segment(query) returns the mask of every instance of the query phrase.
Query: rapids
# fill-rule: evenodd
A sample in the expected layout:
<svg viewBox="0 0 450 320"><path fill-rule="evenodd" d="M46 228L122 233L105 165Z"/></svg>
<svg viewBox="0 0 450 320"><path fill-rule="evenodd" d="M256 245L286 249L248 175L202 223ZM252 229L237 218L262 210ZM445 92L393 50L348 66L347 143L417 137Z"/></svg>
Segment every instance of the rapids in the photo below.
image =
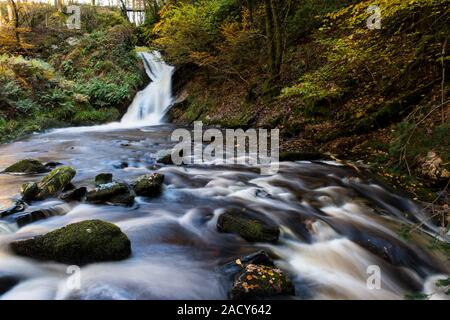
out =
<svg viewBox="0 0 450 320"><path fill-rule="evenodd" d="M330 162L282 162L278 174L263 177L257 169L243 165L226 165L157 166L154 160L160 153L173 147L170 137L176 126L160 122L172 103L171 88L172 68L161 61L158 54L142 54L147 72L152 80L148 87L138 94L121 122L93 127L58 129L0 146L0 170L20 159L35 158L43 162L57 161L77 169L74 185L93 188L95 175L102 172L112 172L115 179L129 181L138 176L157 170L166 176L163 194L155 199L137 198L133 208L84 204L67 206L66 215L55 211L55 215L22 227L8 220L0 220L0 280L5 277L20 279L15 286L1 295L0 299L227 299L231 283L218 269L223 264L263 248L272 255L277 266L288 272L296 288L297 299L401 299L409 292L435 293L430 298L445 298L434 285L435 281L450 271L448 260L438 252L428 250L430 236L440 230L426 220L422 226L423 234L407 241L398 235L404 226L414 224L425 219L421 210L414 202L394 192L353 168ZM11 241L45 233L68 224L89 219L99 219L116 223L132 242L132 256L125 261L91 264L81 268L81 289L71 289L67 285L68 277L67 266L59 263L35 261L14 255L7 246ZM229 207L245 208L260 213L281 227L280 241L276 244L249 243L236 235L217 233L216 224L218 216ZM10 206L11 200L20 197L20 186L25 182L41 180L42 175L12 175L0 174L0 208ZM369 269L378 266L381 273L379 290L368 287ZM58 199L33 203L28 211L63 204Z"/></svg>

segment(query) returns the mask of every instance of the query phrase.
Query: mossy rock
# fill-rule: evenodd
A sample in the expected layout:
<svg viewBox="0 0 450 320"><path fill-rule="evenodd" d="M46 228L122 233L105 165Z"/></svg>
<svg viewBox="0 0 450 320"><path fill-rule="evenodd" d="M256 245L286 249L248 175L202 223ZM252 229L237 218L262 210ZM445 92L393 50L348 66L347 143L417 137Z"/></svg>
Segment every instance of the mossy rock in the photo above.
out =
<svg viewBox="0 0 450 320"><path fill-rule="evenodd" d="M22 200L26 202L30 202L36 199L36 197L39 192L39 188L37 183L35 182L31 182L23 184L21 188Z"/></svg>
<svg viewBox="0 0 450 320"><path fill-rule="evenodd" d="M130 187L126 183L122 182L111 182L113 183L104 184L92 190L87 193L87 201L97 204L113 204L126 205L128 206L134 204L134 196L131 192Z"/></svg>
<svg viewBox="0 0 450 320"><path fill-rule="evenodd" d="M162 187L164 180L164 175L156 173L152 174L146 175L140 177L135 180L133 184L133 188L137 196L141 196L148 197L153 197L157 196L161 193Z"/></svg>
<svg viewBox="0 0 450 320"><path fill-rule="evenodd" d="M286 276L280 269L264 265L248 264L250 265L245 266L243 270L236 280L231 290L231 299L236 300L261 299L277 297L278 296L290 296L295 295L295 288Z"/></svg>
<svg viewBox="0 0 450 320"><path fill-rule="evenodd" d="M95 178L95 184L97 187L101 185L111 183L113 178L113 175L110 173L99 173Z"/></svg>
<svg viewBox="0 0 450 320"><path fill-rule="evenodd" d="M217 227L218 231L226 233L232 233L240 235L241 237L250 242L277 242L279 237L280 231L278 226L269 223L263 220L250 215L243 210L230 209L218 217Z"/></svg>
<svg viewBox="0 0 450 320"><path fill-rule="evenodd" d="M50 260L68 264L84 265L97 262L122 260L128 258L131 253L131 244L129 239L116 225L99 220L89 220L75 223L74 223L40 236L37 236L31 239L19 241L15 241L10 244L11 249L17 254L39 260Z"/></svg>
<svg viewBox="0 0 450 320"><path fill-rule="evenodd" d="M67 166L62 166L51 171L42 181L38 183L39 191L35 198L38 200L42 200L50 197L59 195L65 188L69 184L76 174L76 170L74 168Z"/></svg>
<svg viewBox="0 0 450 320"><path fill-rule="evenodd" d="M34 159L25 159L19 161L12 165L8 167L3 171L6 173L22 173L31 174L40 173L44 173L49 171L46 166L39 161Z"/></svg>

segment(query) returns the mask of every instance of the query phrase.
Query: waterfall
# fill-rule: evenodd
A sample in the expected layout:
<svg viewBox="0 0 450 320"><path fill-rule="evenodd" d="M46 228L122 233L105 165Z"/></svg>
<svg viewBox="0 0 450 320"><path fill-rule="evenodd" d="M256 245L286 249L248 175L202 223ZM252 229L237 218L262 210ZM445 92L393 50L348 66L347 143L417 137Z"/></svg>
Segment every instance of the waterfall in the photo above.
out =
<svg viewBox="0 0 450 320"><path fill-rule="evenodd" d="M138 54L143 60L146 72L152 82L143 90L137 93L133 101L128 110L121 120L121 124L125 126L148 125L156 125L160 123L173 102L172 91L172 76L175 68L167 64L163 61L160 53L156 51L151 52L143 52Z"/></svg>

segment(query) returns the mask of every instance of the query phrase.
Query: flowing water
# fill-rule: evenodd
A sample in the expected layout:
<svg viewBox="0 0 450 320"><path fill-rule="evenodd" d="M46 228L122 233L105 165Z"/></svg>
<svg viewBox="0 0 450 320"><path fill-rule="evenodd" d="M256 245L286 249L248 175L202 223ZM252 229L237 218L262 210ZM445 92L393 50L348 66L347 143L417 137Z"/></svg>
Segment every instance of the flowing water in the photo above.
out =
<svg viewBox="0 0 450 320"><path fill-rule="evenodd" d="M221 272L219 266L247 254L263 249L273 255L276 265L288 272L296 287L297 299L402 299L406 293L422 291L432 293L439 290L433 283L450 271L448 260L438 252L429 250L429 235L440 230L426 220L422 226L423 234L407 241L398 235L404 226L425 220L421 210L410 200L394 193L353 168L330 162L282 162L278 174L263 176L254 168L242 165L155 166L155 158L161 151L170 149L174 143L170 141L171 132L177 127L166 124L135 127L136 122L159 123L170 104L170 75L173 70L158 62L146 66L154 81L138 96L121 123L90 128L73 128L56 130L0 146L0 170L19 159L36 158L42 161L57 161L77 168L74 185L92 188L95 175L101 172L112 172L115 179L129 181L138 176L157 170L166 176L163 194L155 199L137 198L133 207L81 204L67 205L56 199L34 203L27 211L58 206L66 209L52 211L54 216L20 227L14 222L0 219L0 276L21 279L16 285L0 297L4 299L226 299L231 283ZM116 223L132 242L132 256L124 261L91 264L81 268L81 289L72 289L67 284L67 265L51 262L40 262L14 255L7 247L11 241L45 233L68 224L89 219L99 219ZM280 240L277 244L249 243L238 236L216 232L217 217L229 207L242 208L259 213L280 226ZM21 183L40 180L43 175L2 175L0 179L0 208L8 206L12 199L18 198ZM378 266L381 273L381 288L372 290L366 283L373 266ZM445 298L444 294L436 293L431 298ZM149 64L156 60L143 56Z"/></svg>

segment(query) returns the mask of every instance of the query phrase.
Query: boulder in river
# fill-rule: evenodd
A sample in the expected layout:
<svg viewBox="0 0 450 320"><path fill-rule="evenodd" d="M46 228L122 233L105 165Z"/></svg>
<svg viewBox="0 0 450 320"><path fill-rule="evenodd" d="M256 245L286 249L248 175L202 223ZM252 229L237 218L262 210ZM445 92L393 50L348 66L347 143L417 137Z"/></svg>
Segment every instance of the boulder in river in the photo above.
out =
<svg viewBox="0 0 450 320"><path fill-rule="evenodd" d="M136 179L133 183L133 188L137 196L154 197L160 194L162 189L162 185L164 181L164 175L157 173L145 175Z"/></svg>
<svg viewBox="0 0 450 320"><path fill-rule="evenodd" d="M78 201L82 201L85 197L87 193L87 188L85 187L81 187L70 191L66 192L60 196L60 199L67 202Z"/></svg>
<svg viewBox="0 0 450 320"><path fill-rule="evenodd" d="M76 174L76 170L69 166L63 166L57 168L53 170L40 182L38 184L39 191L35 198L38 200L42 200L50 197L59 195L65 188L69 184Z"/></svg>
<svg viewBox="0 0 450 320"><path fill-rule="evenodd" d="M240 235L241 237L250 242L275 242L278 240L280 232L279 227L262 219L252 216L244 210L230 209L218 217L217 227L218 231L226 233L232 233Z"/></svg>
<svg viewBox="0 0 450 320"><path fill-rule="evenodd" d="M31 182L23 184L21 188L22 200L26 202L30 202L36 199L36 197L39 192L39 188L37 183L35 182Z"/></svg>
<svg viewBox="0 0 450 320"><path fill-rule="evenodd" d="M98 204L115 204L131 206L134 202L134 196L131 189L126 183L122 182L112 182L107 184L101 185L93 190L89 191L87 194L87 201Z"/></svg>
<svg viewBox="0 0 450 320"><path fill-rule="evenodd" d="M284 296L295 295L295 289L293 285L284 273L278 268L263 265L248 264L244 268L235 281L231 291L231 298L234 300L239 300L258 299L271 298L279 296Z"/></svg>
<svg viewBox="0 0 450 320"><path fill-rule="evenodd" d="M113 178L113 175L110 173L99 173L95 178L95 184L97 187L101 185L111 183Z"/></svg>
<svg viewBox="0 0 450 320"><path fill-rule="evenodd" d="M8 167L3 171L6 173L24 173L29 174L44 173L49 171L47 167L39 161L34 159L25 159L19 161Z"/></svg>
<svg viewBox="0 0 450 320"><path fill-rule="evenodd" d="M89 220L75 223L74 223L40 236L25 240L15 241L10 244L12 250L17 254L39 260L50 260L68 264L84 265L97 262L122 260L128 258L131 253L131 244L129 239L116 225L99 220Z"/></svg>

